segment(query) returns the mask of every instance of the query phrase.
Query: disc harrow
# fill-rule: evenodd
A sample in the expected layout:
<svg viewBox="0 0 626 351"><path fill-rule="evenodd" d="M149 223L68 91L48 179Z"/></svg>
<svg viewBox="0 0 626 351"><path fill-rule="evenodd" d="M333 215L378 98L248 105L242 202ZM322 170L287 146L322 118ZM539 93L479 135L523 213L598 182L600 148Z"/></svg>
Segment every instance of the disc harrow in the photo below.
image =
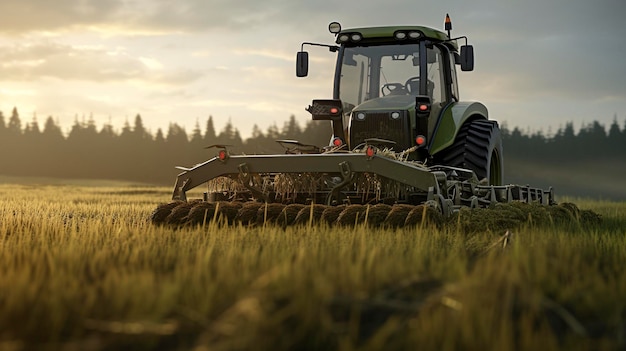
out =
<svg viewBox="0 0 626 351"><path fill-rule="evenodd" d="M363 205L358 204L334 206L315 204L289 204L250 202L217 202L213 203L198 200L188 202L176 201L158 206L149 218L153 224L180 227L205 226L211 224L222 226L242 225L247 227L271 225L280 227L320 225L347 227L352 227L361 225L374 228L431 227L440 228L458 226L465 232L472 232L487 229L493 230L502 229L510 229L526 224L542 225L597 224L601 217L592 211L581 210L573 203L554 204L547 206L537 203L512 202L495 204L489 208L473 208L465 207L446 217L435 204L408 205L404 204L389 205L385 204Z"/></svg>
<svg viewBox="0 0 626 351"><path fill-rule="evenodd" d="M223 225L266 225L270 224L284 227L296 225L305 225L323 223L330 226L353 226L361 224L378 227L396 227L422 225L427 223L438 225L444 221L441 213L435 206L427 205L389 205L385 204L365 205L358 204L334 206L315 204L310 205L251 202L217 202L213 203L196 200L188 202L176 201L158 206L150 217L150 221L155 224L178 226L185 226L206 225L213 222Z"/></svg>

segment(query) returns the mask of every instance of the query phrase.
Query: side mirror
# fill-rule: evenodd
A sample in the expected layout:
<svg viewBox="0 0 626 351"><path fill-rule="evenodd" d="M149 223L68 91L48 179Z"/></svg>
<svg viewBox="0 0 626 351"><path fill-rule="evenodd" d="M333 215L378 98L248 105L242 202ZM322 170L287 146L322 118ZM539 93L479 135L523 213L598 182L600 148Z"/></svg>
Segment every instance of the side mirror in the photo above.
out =
<svg viewBox="0 0 626 351"><path fill-rule="evenodd" d="M309 66L308 52L304 51L301 51L297 53L296 71L296 76L299 77L306 77L308 74L308 64Z"/></svg>
<svg viewBox="0 0 626 351"><path fill-rule="evenodd" d="M472 71L474 68L474 53L473 46L471 45L463 45L462 47L461 45L460 56L460 60L461 70L464 71Z"/></svg>

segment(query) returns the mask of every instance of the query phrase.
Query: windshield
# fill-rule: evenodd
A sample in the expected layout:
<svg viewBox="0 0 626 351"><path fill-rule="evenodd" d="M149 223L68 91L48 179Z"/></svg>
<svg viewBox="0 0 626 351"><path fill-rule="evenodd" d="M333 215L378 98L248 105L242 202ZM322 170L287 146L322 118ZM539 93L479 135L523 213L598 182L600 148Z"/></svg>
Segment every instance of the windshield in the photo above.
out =
<svg viewBox="0 0 626 351"><path fill-rule="evenodd" d="M417 95L419 84L419 44L414 44L396 45L384 45L361 47L345 47L342 61L339 90L339 98L344 102L346 113L356 106L367 100L389 95L396 95L405 94Z"/></svg>

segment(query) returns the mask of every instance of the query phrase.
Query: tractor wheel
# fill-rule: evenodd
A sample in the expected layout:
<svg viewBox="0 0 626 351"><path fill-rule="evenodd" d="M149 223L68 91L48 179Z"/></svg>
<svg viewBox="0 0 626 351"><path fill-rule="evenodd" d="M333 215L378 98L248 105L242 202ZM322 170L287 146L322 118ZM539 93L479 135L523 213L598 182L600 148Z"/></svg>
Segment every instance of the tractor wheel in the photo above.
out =
<svg viewBox="0 0 626 351"><path fill-rule="evenodd" d="M461 127L452 145L435 155L435 163L448 166L468 169L472 170L481 182L484 178L490 185L501 185L503 180L502 145L500 130L497 121L477 120L466 123Z"/></svg>

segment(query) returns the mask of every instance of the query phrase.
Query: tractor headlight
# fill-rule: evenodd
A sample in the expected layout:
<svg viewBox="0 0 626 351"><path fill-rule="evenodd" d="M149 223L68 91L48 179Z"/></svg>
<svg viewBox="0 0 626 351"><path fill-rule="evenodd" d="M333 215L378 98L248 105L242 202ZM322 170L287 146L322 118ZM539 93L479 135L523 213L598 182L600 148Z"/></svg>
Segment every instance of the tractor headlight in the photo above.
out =
<svg viewBox="0 0 626 351"><path fill-rule="evenodd" d="M367 115L363 112L358 112L356 115L356 119L360 121L361 121L365 120L366 116Z"/></svg>
<svg viewBox="0 0 626 351"><path fill-rule="evenodd" d="M395 120L398 120L396 119L400 118L400 112L394 111L396 112L392 112L391 114L391 118Z"/></svg>

